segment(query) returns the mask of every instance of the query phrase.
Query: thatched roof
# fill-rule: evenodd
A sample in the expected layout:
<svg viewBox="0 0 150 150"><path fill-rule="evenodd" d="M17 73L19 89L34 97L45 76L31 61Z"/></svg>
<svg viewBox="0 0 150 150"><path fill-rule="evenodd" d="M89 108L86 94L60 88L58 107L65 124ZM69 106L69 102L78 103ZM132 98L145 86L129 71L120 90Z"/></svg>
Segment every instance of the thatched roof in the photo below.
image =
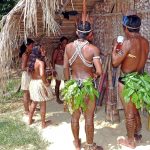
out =
<svg viewBox="0 0 150 150"><path fill-rule="evenodd" d="M20 0L16 6L5 16L3 18L1 22L2 27L0 37L0 73L1 71L0 78L1 78L8 75L6 74L9 73L13 50L18 46L18 41L20 37L20 23L23 19L24 33L24 38L25 38L32 34L37 36L37 19L38 21L37 15L37 11L39 7L40 7L42 11L43 23L43 30L45 30L47 35L50 35L50 33L56 34L60 32L60 28L56 21L55 20L55 13L59 8L59 0L50 0L52 1L46 0Z"/></svg>

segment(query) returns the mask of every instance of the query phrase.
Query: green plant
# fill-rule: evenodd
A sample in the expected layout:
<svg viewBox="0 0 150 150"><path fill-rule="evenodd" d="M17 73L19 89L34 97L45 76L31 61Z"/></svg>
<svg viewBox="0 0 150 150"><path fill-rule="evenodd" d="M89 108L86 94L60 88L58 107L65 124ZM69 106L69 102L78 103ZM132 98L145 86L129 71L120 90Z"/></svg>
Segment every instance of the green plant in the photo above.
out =
<svg viewBox="0 0 150 150"><path fill-rule="evenodd" d="M89 97L91 101L94 101L95 100L95 96L98 97L99 95L98 91L94 88L93 81L92 77L87 79L82 81L82 83L79 79L79 81L75 80L70 80L65 83L65 86L63 90L62 88L62 95L65 101L69 107L69 109L70 113L74 113L73 112L81 107L84 112L86 109L86 105L85 100L86 96L88 99Z"/></svg>
<svg viewBox="0 0 150 150"><path fill-rule="evenodd" d="M124 89L123 90L123 94L122 92L125 102L127 102L127 104L130 100L131 99L134 104L135 104L137 109L143 108L147 108L147 109L150 114L150 75L147 73L146 72L142 74L138 74L137 72L133 73L132 73L125 75L125 79L124 77L123 80L125 83Z"/></svg>
<svg viewBox="0 0 150 150"><path fill-rule="evenodd" d="M0 101L3 102L17 101L19 99L23 96L23 92L21 91L17 91L18 87L20 84L20 79L11 79L7 81L6 86L5 93L1 95L0 99L2 99Z"/></svg>
<svg viewBox="0 0 150 150"><path fill-rule="evenodd" d="M19 149L28 149L31 147L32 150L43 150L41 149L45 150L48 145L48 143L42 140L38 132L35 128L31 128L27 127L24 123L20 122L15 116L15 118L12 116L6 116L8 115L1 117L0 122L0 149L10 150Z"/></svg>

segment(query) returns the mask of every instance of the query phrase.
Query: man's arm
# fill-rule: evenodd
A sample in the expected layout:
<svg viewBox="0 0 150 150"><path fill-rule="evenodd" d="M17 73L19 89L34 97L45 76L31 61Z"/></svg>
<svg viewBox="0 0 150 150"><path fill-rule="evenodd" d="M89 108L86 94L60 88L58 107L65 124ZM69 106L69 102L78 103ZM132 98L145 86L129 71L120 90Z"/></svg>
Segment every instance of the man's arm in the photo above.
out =
<svg viewBox="0 0 150 150"><path fill-rule="evenodd" d="M22 55L22 62L21 67L22 71L27 71L27 66L28 56L26 55Z"/></svg>
<svg viewBox="0 0 150 150"><path fill-rule="evenodd" d="M57 58L58 51L59 50L55 49L52 57L52 65L53 69L55 66L55 62Z"/></svg>
<svg viewBox="0 0 150 150"><path fill-rule="evenodd" d="M126 57L128 54L130 47L130 42L128 41L124 41L122 45L122 47L120 51L118 51L116 50L117 46L118 43L116 41L114 44L112 54L112 63L114 67L116 67L120 65Z"/></svg>
<svg viewBox="0 0 150 150"><path fill-rule="evenodd" d="M94 47L94 53L93 62L96 69L96 75L97 77L101 75L102 73L102 65L100 59L100 50L96 47ZM97 58L97 56L98 56L98 57ZM94 59L94 57L95 57L95 58Z"/></svg>
<svg viewBox="0 0 150 150"><path fill-rule="evenodd" d="M70 76L69 67L69 60L67 54L67 48L68 50L67 46L68 48L68 44L65 49L64 58L64 72L65 80L69 80Z"/></svg>

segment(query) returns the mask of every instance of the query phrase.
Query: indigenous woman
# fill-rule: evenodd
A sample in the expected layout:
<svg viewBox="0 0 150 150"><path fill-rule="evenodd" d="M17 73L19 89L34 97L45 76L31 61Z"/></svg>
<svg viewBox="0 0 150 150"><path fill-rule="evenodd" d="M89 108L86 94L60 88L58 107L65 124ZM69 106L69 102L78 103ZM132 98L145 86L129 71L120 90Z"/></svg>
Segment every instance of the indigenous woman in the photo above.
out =
<svg viewBox="0 0 150 150"><path fill-rule="evenodd" d="M52 95L52 92L49 85L48 81L46 79L45 68L46 66L44 61L43 60L43 56L41 54L41 47L39 46L35 46L37 47L34 47L29 59L29 72L31 75L31 81L29 86L30 96L32 101L30 109L29 118L29 124L32 124L33 120L32 118L36 107L39 102L40 104L40 110L41 114L42 128L45 128L48 124L46 123L49 123L45 121L46 107L46 101L50 99Z"/></svg>
<svg viewBox="0 0 150 150"><path fill-rule="evenodd" d="M24 42L23 43L20 48L19 56L21 59L21 67L22 73L21 84L21 88L23 91L23 96L24 110L26 115L28 115L29 111L29 106L31 102L30 99L29 91L30 75L28 73L28 62L29 56L32 50L34 41L32 39L26 38L28 39Z"/></svg>

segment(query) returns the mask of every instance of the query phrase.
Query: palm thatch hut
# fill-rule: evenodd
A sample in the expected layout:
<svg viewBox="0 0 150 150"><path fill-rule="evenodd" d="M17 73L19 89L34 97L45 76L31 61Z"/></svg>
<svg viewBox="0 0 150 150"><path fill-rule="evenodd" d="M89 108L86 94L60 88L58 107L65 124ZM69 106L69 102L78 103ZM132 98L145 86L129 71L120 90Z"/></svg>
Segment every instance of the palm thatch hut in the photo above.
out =
<svg viewBox="0 0 150 150"><path fill-rule="evenodd" d="M76 12L77 10L77 14L81 14L82 10L82 1L80 0L72 1L74 0L31 0L33 1L27 0L20 0L16 6L5 16L2 18L1 22L0 45L0 81L2 81L11 74L11 68L15 65L18 60L17 58L18 54L18 48L22 41L28 37L30 37L38 41L42 39L47 45L49 55L51 55L52 51L57 45L61 36L65 36L72 40L76 37L75 30L75 18L76 20L75 14L66 17L65 15L72 10ZM92 8L97 0L92 0L92 2L88 1L88 12L91 12Z"/></svg>
<svg viewBox="0 0 150 150"><path fill-rule="evenodd" d="M5 79L11 75L11 69L14 65L17 60L18 54L18 48L21 43L26 37L30 37L36 40L44 40L47 46L47 50L50 55L59 42L59 38L62 36L68 37L71 41L76 38L75 27L76 19L76 15L80 16L82 9L82 0L24 0L20 0L16 6L5 16L3 18L1 22L0 45L0 83L2 84ZM87 10L93 21L94 40L94 44L100 48L102 52L111 51L112 42L115 37L119 35L123 35L122 26L121 22L122 14L130 10L136 10L137 14L141 16L142 20L141 34L147 38L150 42L150 1L144 0L87 0ZM111 105L117 97L111 99L116 91L110 91L111 95L110 100L110 109L116 111L116 105L114 106ZM108 61L107 57L104 65L104 69L106 72L109 67L109 72L111 72L111 65L107 65L112 61ZM144 69L150 73L150 60L149 59ZM78 13L72 15L68 14L71 10ZM116 113L112 111L109 112L113 113L109 115L109 119ZM111 74L109 77L111 78ZM112 87L109 88L112 89Z"/></svg>

